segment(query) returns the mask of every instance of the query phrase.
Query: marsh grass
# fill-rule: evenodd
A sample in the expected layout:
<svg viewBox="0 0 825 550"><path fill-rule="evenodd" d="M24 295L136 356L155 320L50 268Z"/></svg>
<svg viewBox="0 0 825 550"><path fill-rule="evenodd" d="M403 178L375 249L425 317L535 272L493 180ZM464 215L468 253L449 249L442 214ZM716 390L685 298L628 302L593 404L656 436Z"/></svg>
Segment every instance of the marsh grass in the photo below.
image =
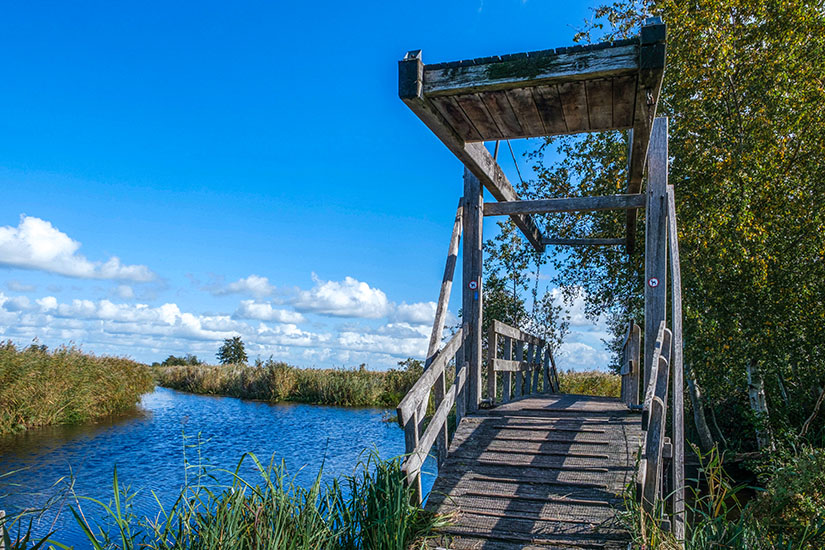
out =
<svg viewBox="0 0 825 550"><path fill-rule="evenodd" d="M142 394L151 390L154 384L148 366L124 358L97 356L82 352L76 348L65 346L52 350L36 345L20 349L9 341L0 343L0 435L51 424L71 424L92 421L133 408Z"/></svg>
<svg viewBox="0 0 825 550"><path fill-rule="evenodd" d="M423 371L419 361L407 360L400 368L387 371L371 371L364 368L348 369L324 369L298 368L285 363L268 360L254 366L244 365L213 365L153 367L154 373L159 385L173 389L200 394L222 395L241 398L280 402L287 401L316 404L350 406L396 406Z"/></svg>
<svg viewBox="0 0 825 550"><path fill-rule="evenodd" d="M618 398L621 394L621 377L615 374L602 371L575 371L569 370L559 372L560 389L562 393L586 395L614 397Z"/></svg>

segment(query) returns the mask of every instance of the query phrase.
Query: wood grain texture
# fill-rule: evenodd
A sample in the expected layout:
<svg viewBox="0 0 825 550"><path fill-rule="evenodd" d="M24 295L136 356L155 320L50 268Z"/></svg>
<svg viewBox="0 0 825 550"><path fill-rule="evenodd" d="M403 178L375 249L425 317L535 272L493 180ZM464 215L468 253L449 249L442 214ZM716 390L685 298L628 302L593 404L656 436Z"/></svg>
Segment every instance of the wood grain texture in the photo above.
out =
<svg viewBox="0 0 825 550"><path fill-rule="evenodd" d="M617 195L595 196L511 201L485 204L484 215L489 216L534 213L561 213L566 212L616 210L642 208L646 205L646 196L639 194L631 195Z"/></svg>
<svg viewBox="0 0 825 550"><path fill-rule="evenodd" d="M636 418L619 399L566 395L524 398L463 419L453 438L448 459L440 470L426 507L430 512L455 514L456 522L441 530L431 544L433 548L491 548L513 550L520 548L625 548L629 538L616 519L616 511L622 508L621 492L632 477L636 455L643 438ZM574 414L559 413L571 410Z"/></svg>
<svg viewBox="0 0 825 550"><path fill-rule="evenodd" d="M545 246L549 245L564 246L613 246L624 245L626 240L622 238L561 238L555 237L553 238L544 238L542 242Z"/></svg>
<svg viewBox="0 0 825 550"><path fill-rule="evenodd" d="M469 169L465 168L464 179L464 206L463 221L464 229L462 285L462 310L468 323L468 329L464 344L464 359L469 365L467 391L467 412L472 413L478 409L482 392L481 384L482 376L482 299L483 295L482 266L483 191L480 181ZM475 283L476 288L471 288L470 282Z"/></svg>

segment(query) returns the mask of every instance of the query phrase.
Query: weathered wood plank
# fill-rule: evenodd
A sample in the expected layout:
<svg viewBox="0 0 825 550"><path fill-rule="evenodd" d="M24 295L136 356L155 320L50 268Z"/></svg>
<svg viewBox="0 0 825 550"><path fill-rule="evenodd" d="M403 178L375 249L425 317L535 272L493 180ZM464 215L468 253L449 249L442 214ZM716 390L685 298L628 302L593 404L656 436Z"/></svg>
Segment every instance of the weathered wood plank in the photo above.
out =
<svg viewBox="0 0 825 550"><path fill-rule="evenodd" d="M484 92L477 94L483 102L503 138L508 139L525 135L515 111L514 111L506 92L502 91L494 91L492 92Z"/></svg>
<svg viewBox="0 0 825 550"><path fill-rule="evenodd" d="M544 238L542 241L544 245L575 246L611 246L624 245L626 240L622 238Z"/></svg>
<svg viewBox="0 0 825 550"><path fill-rule="evenodd" d="M532 88L522 88L520 89L507 90L505 93L514 111L517 115L519 124L522 129L522 137L546 135L546 131L536 105Z"/></svg>
<svg viewBox="0 0 825 550"><path fill-rule="evenodd" d="M560 96L558 86L553 85L551 86L539 86L533 89L533 97L544 127L546 135L561 134L566 134L570 132L566 123L563 110Z"/></svg>
<svg viewBox="0 0 825 550"><path fill-rule="evenodd" d="M502 377L502 403L506 403L510 401L512 396L512 373L508 372L503 372ZM502 359L509 360L512 356L512 338L505 337L502 352Z"/></svg>
<svg viewBox="0 0 825 550"><path fill-rule="evenodd" d="M631 195L618 195L575 197L548 199L510 201L506 202L486 203L484 207L484 216L490 216L535 213L561 213L566 212L616 210L643 208L646 203L645 195L639 194Z"/></svg>
<svg viewBox="0 0 825 550"><path fill-rule="evenodd" d="M480 181L469 169L465 168L464 177L464 211L463 215L464 235L462 283L463 288L462 301L462 310L468 322L464 359L469 365L467 391L467 409L470 414L478 410L482 392L482 301L483 291L482 286L483 202L483 191Z"/></svg>
<svg viewBox="0 0 825 550"><path fill-rule="evenodd" d="M639 71L639 44L632 43L592 50L571 48L563 53L534 54L529 57L447 68L424 66L423 92L428 96L517 88L574 79L598 78L629 75Z"/></svg>
<svg viewBox="0 0 825 550"><path fill-rule="evenodd" d="M434 105L450 125L461 137L465 141L476 141L481 139L481 135L454 97L446 97L432 100Z"/></svg>
<svg viewBox="0 0 825 550"><path fill-rule="evenodd" d="M588 112L589 126L591 130L606 130L614 128L613 117L613 79L586 80L586 88Z"/></svg>
<svg viewBox="0 0 825 550"><path fill-rule="evenodd" d="M498 353L499 341L498 336L494 329L492 323L488 329L487 352L487 393L491 403L495 405L497 397L497 374L494 366L495 362L498 358Z"/></svg>
<svg viewBox="0 0 825 550"><path fill-rule="evenodd" d="M631 76L627 77L613 78L612 98L613 104L612 112L613 116L612 126L619 129L632 127L635 103L637 80L637 76Z"/></svg>
<svg viewBox="0 0 825 550"><path fill-rule="evenodd" d="M669 368L667 360L659 355L658 362L656 384L654 395L650 405L650 415L645 446L643 493L642 498L643 508L650 518L655 516L656 504L661 500L660 488L662 479L664 432L666 424L667 398L667 392L669 377Z"/></svg>
<svg viewBox="0 0 825 550"><path fill-rule="evenodd" d="M466 94L455 96L457 102L482 137L480 141L495 139L504 139L505 136L499 129L484 103L477 94Z"/></svg>
<svg viewBox="0 0 825 550"><path fill-rule="evenodd" d="M561 101L562 109L567 128L567 132L581 132L590 130L590 126L588 116L588 110L586 89L584 81L576 81L574 82L565 82L558 85L559 94Z"/></svg>

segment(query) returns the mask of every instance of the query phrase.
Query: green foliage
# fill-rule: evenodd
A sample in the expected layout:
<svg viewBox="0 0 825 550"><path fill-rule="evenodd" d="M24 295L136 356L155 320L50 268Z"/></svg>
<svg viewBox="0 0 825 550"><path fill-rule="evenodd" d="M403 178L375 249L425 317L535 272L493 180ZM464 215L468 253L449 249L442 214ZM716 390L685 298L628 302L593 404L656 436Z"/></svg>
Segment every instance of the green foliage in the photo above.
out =
<svg viewBox="0 0 825 550"><path fill-rule="evenodd" d="M196 355L188 354L184 356L169 355L162 363L153 363L152 366L187 366L185 365L194 366L204 364L203 361L199 360Z"/></svg>
<svg viewBox="0 0 825 550"><path fill-rule="evenodd" d="M601 371L576 371L569 370L559 372L560 393L613 397L619 398L621 394L621 377L615 374Z"/></svg>
<svg viewBox="0 0 825 550"><path fill-rule="evenodd" d="M12 342L1 342L0 347L0 435L51 424L72 424L92 421L128 410L134 407L142 394L152 390L152 377L148 367L128 359L87 354L73 347L61 347L51 351L42 346L34 345L19 350Z"/></svg>
<svg viewBox="0 0 825 550"><path fill-rule="evenodd" d="M240 365L220 366L177 366L155 368L155 376L160 386L194 393L220 395L277 402L288 401L318 404L348 406L396 406L424 371L421 362L410 358L399 363L399 368L386 371L369 371L362 365L356 369L303 369L270 359L258 362L255 366Z"/></svg>
<svg viewBox="0 0 825 550"><path fill-rule="evenodd" d="M765 380L773 434L797 433L818 399L818 387L825 385L825 299L825 187L821 183L825 177L825 97L820 68L825 55L825 13L818 3L737 0L651 1L621 0L596 9L596 19L579 35L583 40L620 38L636 33L645 15L660 15L668 25L667 64L658 115L670 116L670 183L675 185L684 294L685 361L697 376L710 406L724 414L716 415L729 442L740 449L754 446L754 431L741 429L755 420L748 412L745 368L750 362ZM534 155L537 179L520 191L526 198L616 194L626 189L626 136L614 132L547 140ZM640 319L643 308L643 249L640 245L629 259L620 249L587 247L549 253L558 275L554 281L562 287L582 285L589 311L607 310L617 341L628 318ZM622 212L545 216L546 233L567 237L613 237L624 232L625 219ZM819 417L809 431L811 440L821 437L825 424ZM563 160L551 166L544 154L556 150ZM644 221L640 216L637 242L644 243Z"/></svg>
<svg viewBox="0 0 825 550"><path fill-rule="evenodd" d="M245 346L240 336L233 336L235 337L225 339L217 354L217 358L221 364L226 365L232 364L235 365L246 365L248 358L245 350Z"/></svg>

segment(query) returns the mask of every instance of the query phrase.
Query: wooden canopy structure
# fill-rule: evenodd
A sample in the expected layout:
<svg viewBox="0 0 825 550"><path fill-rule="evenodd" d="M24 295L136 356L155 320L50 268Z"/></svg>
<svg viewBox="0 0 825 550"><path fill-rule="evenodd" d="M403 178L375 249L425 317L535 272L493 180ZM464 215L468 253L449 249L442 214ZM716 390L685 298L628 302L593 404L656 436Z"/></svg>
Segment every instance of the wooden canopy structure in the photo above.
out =
<svg viewBox="0 0 825 550"><path fill-rule="evenodd" d="M497 163L481 143L487 141L611 130L631 130L627 194L640 193L643 172L665 66L665 24L654 18L643 26L638 37L619 41L427 65L423 63L421 50L410 51L399 64L399 96L498 201L516 201L518 196ZM544 246L540 232L527 214L512 214L514 221L535 248L541 252ZM629 207L626 240L628 248L632 250L635 238L636 210Z"/></svg>
<svg viewBox="0 0 825 550"><path fill-rule="evenodd" d="M399 96L464 165L464 187L455 222L423 374L397 408L409 455L403 468L421 497L420 470L429 451L436 444L440 471L435 487L449 498L435 497L428 506L439 511L459 511L460 517L450 548L460 548L623 547L621 529L606 538L591 518L612 516L611 502L627 481L643 441L637 481L644 510L651 514L664 502L675 536L684 536L683 406L681 296L674 190L668 183L668 119L656 115L665 64L666 27L659 18L649 18L636 38L606 43L425 65L420 50L410 51L399 63ZM643 329L631 321L622 351L622 400L545 396L561 391L550 344L541 339L493 319L484 346L482 326L483 277L483 217L508 215L539 253L547 246L624 246L633 251L638 210L645 208L645 312ZM521 200L484 141L616 130L628 132L629 155L625 194ZM627 215L625 236L574 239L543 235L531 215L538 214L622 209ZM440 348L458 252L462 240L462 327ZM451 445L447 421L454 406L458 429ZM457 374L453 386L447 387L446 369L454 361ZM673 311L671 329L666 328L669 281ZM425 422L431 392L435 397L436 412ZM624 450L599 454L590 447L599 446ZM643 412L639 425L629 419L633 410ZM668 395L672 396L672 421L667 421ZM497 201L484 204L484 187ZM616 474L605 484L605 472Z"/></svg>

